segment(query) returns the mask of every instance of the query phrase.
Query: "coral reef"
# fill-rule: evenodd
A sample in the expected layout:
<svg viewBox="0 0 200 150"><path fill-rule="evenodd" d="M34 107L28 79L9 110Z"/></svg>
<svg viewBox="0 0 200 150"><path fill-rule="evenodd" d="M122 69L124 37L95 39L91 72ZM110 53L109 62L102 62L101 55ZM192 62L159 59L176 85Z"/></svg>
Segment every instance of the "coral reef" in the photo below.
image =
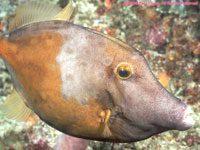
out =
<svg viewBox="0 0 200 150"><path fill-rule="evenodd" d="M190 105L194 112L193 117L196 122L195 126L190 130L181 132L177 131L169 131L152 137L146 140L134 143L124 144L116 144L93 141L88 145L87 150L108 150L112 149L117 150L141 150L146 149L151 150L172 150L176 149L187 150L197 150L200 146L200 73L200 8L200 4L196 6L186 6L182 5L176 6L141 6L123 5L124 0L79 0L74 1L75 10L71 22L95 29L118 38L126 42L140 50L145 56L150 64L154 74L158 77L161 82L167 89L186 103ZM27 123L21 123L9 120L0 115L0 144L1 150L52 150L56 143L56 139L61 133L48 126L39 119L33 115ZM0 5L0 35L6 32L7 24L7 20L14 15L14 11L20 3L30 1L28 0L1 0ZM12 86L11 79L1 59L0 62L0 102L2 103L10 93ZM52 0L47 2L58 3L62 7L68 2L65 0ZM178 3L178 0L173 1ZM154 1L159 2L159 0Z"/></svg>

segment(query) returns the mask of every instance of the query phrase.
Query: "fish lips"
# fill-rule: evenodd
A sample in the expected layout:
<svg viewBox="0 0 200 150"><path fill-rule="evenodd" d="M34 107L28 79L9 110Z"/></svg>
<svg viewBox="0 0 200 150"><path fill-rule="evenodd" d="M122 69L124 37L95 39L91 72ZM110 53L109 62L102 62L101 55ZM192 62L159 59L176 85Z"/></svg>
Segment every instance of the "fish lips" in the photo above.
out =
<svg viewBox="0 0 200 150"><path fill-rule="evenodd" d="M175 129L180 130L182 131L187 130L191 128L195 125L195 122L192 116L193 112L194 113L190 107L186 105L183 111L183 115L181 119L177 124L175 128Z"/></svg>
<svg viewBox="0 0 200 150"><path fill-rule="evenodd" d="M172 112L171 117L167 122L167 118L164 126L163 124L161 125L164 129L165 128L168 130L178 130L182 131L187 130L191 128L195 125L195 122L192 116L193 112L194 113L191 108L191 107L185 104L180 101L180 102L182 106L183 107L180 107L178 111L181 114L177 115L177 113L173 113Z"/></svg>

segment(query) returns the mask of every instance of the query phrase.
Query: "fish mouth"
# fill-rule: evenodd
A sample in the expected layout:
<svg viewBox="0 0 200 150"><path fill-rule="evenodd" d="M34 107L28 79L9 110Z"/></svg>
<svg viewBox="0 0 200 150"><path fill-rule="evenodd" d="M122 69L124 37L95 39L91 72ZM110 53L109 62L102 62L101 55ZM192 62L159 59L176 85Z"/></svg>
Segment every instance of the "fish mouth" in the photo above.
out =
<svg viewBox="0 0 200 150"><path fill-rule="evenodd" d="M183 119L181 123L183 125L177 130L186 130L192 128L195 124L195 122L191 115L194 113L191 108L192 107L187 106L186 110L184 112Z"/></svg>
<svg viewBox="0 0 200 150"><path fill-rule="evenodd" d="M158 128L162 129L164 131L171 130L175 130L184 131L189 129L193 127L195 123L195 122L192 116L191 116L194 112L192 110L189 106L186 106L183 111L182 113L183 113L182 117L178 118L180 117L176 118L176 117L172 119L173 118L169 119L172 121L167 121L163 124L159 124L153 123L152 125L156 126Z"/></svg>

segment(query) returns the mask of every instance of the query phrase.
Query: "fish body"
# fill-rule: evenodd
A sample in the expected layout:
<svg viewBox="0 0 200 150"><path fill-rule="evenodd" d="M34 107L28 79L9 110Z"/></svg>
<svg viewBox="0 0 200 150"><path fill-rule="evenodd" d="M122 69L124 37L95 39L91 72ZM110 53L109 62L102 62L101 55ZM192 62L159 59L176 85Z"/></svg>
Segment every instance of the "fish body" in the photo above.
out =
<svg viewBox="0 0 200 150"><path fill-rule="evenodd" d="M33 111L44 121L51 126L60 131L67 134L83 138L103 141L122 142L132 142L145 139L153 135L170 129L185 130L193 126L193 121L189 115L189 107L164 89L152 73L143 55L137 50L121 41L109 36L93 30L69 23L69 22L62 20L53 20L38 21L27 24L23 23L19 26L16 25L9 34L9 38L0 38L0 55L5 61L7 67L12 77L17 93L23 100L26 106ZM4 109L5 105L0 108Z"/></svg>

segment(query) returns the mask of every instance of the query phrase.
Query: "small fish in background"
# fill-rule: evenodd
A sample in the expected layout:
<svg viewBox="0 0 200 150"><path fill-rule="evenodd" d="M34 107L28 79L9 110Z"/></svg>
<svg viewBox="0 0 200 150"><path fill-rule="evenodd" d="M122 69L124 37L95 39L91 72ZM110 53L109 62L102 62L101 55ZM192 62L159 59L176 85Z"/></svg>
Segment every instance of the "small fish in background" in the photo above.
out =
<svg viewBox="0 0 200 150"><path fill-rule="evenodd" d="M3 113L9 118L21 121L26 120L32 111L38 115L45 122L56 129L66 134L81 138L95 140L113 142L133 142L145 139L159 133L169 130L186 130L190 128L194 125L194 121L190 115L191 111L189 107L180 100L168 92L158 81L152 73L146 60L143 55L139 51L125 43L115 38L97 31L77 25L68 22L73 9L71 0L68 5L62 10L52 5L33 3L24 4L17 9L15 18L10 22L8 35L0 38L0 55L4 60L7 67L11 75L16 89L0 108Z"/></svg>

